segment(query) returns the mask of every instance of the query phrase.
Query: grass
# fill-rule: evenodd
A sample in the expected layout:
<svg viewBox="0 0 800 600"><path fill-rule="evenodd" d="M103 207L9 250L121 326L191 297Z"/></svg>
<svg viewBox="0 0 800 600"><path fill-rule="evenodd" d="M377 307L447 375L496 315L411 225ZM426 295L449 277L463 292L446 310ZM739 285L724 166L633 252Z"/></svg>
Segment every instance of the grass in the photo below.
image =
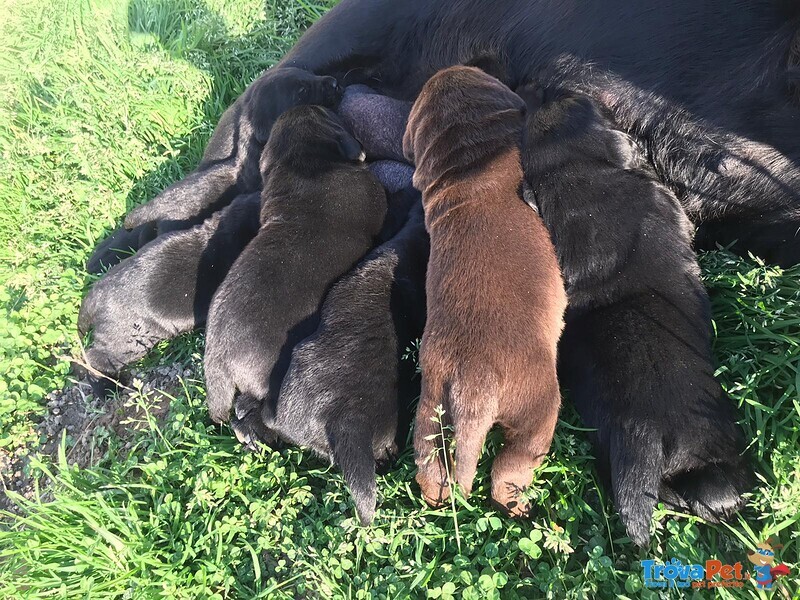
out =
<svg viewBox="0 0 800 600"><path fill-rule="evenodd" d="M427 597L438 598L656 598L658 593L642 589L641 559L701 561L711 558L747 564L745 552L772 533L785 545L779 557L793 568L783 597L798 597L800 485L800 401L800 269L782 271L720 252L705 254L701 260L713 300L720 379L737 402L761 479L744 512L728 526L713 526L659 509L652 546L640 552L631 544L594 472L591 449L574 411L565 407L550 456L538 473L531 521L507 521L488 508L488 461L498 440L490 438L473 496L441 510L427 509L413 486L414 463L408 451L380 483L382 501L373 527L359 527L340 475L299 449L253 455L242 452L229 431L209 425L201 381L186 380L165 422L148 418L129 451L111 434L109 453L90 469L70 466L65 456L74 439L64 438L60 457L42 456L32 424L44 415L44 395L69 383L66 356L78 352L75 319L87 282L82 266L92 247L128 210L192 169L222 111L262 69L274 63L326 7L297 0L187 0L0 0L4 18L0 24L0 306L0 452L28 452L30 474L49 482L47 499L31 502L17 496L17 512L0 520L0 598L133 598ZM159 348L148 364L178 360L200 367L200 336L187 336ZM746 588L716 591L721 598L768 598L748 582ZM145 406L153 399L142 393L132 400Z"/></svg>

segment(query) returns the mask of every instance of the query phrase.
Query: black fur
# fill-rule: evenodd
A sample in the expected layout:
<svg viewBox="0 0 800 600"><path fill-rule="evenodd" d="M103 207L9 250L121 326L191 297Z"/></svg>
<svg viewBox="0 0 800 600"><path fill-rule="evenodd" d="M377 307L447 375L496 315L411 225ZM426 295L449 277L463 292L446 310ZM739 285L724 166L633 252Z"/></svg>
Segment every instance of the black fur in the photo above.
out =
<svg viewBox="0 0 800 600"><path fill-rule="evenodd" d="M742 433L734 422L732 403L714 378L709 300L699 276L699 267L691 246L691 227L676 197L658 182L634 143L611 123L590 98L567 92L546 92L540 109L541 95L526 89L521 92L530 101L522 151L526 186L554 240L569 299L565 331L560 347L562 378L587 425L596 429L594 436L602 470L609 478L618 510L632 540L640 546L648 542L651 513L658 499L711 520L727 517L744 504L739 494L748 490L749 474Z"/></svg>
<svg viewBox="0 0 800 600"><path fill-rule="evenodd" d="M610 110L615 121L641 145L661 180L675 192L692 221L699 227L704 248L736 241L735 251L752 251L782 266L800 263L800 103L796 73L799 54L800 9L789 0L609 0L602 2L523 0L492 2L485 0L343 0L307 31L280 63L365 83L397 98L414 99L425 82L437 70L484 55L502 57L510 81L542 80L549 85L583 90ZM697 471L680 476L684 486L720 489L716 472ZM635 331L618 331L615 343L635 352L643 340ZM630 432L618 428L613 434L630 449L647 447ZM695 411L710 413L718 407L712 396L697 395ZM732 414L725 410L714 419L722 431L736 431ZM619 493L637 493L643 486L628 479L616 482ZM724 463L730 459L724 447L709 446L710 460ZM676 436L672 453L693 451L694 445ZM693 363L684 365L693 378L704 377L703 368ZM603 383L605 390L623 388L626 378ZM612 426L620 420L611 404L605 417ZM663 413L670 410L671 398L653 408ZM689 314L692 308L681 299L676 309ZM597 415L579 407L588 421ZM699 337L707 336L705 320ZM591 352L605 352L602 343ZM598 251L594 259L603 262L603 254ZM585 394L600 393L593 386Z"/></svg>
<svg viewBox="0 0 800 600"><path fill-rule="evenodd" d="M341 99L342 91L335 79L328 76L316 76L303 70L291 68L274 68L267 71L252 84L247 89L222 116L205 150L202 160L196 169L184 179L175 183L149 202L131 211L125 219L125 228L132 229L150 222L168 222L169 229L184 228L201 221L230 202L235 195L257 191L261 184L259 158L274 121L288 109L294 106L316 104L332 107Z"/></svg>
<svg viewBox="0 0 800 600"><path fill-rule="evenodd" d="M265 424L280 438L312 449L340 467L353 496L358 515L363 525L372 522L376 506L375 464L391 461L404 442L409 422L409 405L418 395L419 384L413 361L401 359L407 348L422 335L425 321L425 273L428 255L428 239L418 195L417 201L403 227L395 237L375 250L331 289L325 300L318 330L294 348L290 365L283 383L273 419Z"/></svg>
<svg viewBox="0 0 800 600"><path fill-rule="evenodd" d="M485 0L343 0L306 32L280 64L365 83L399 98L413 99L429 76L438 70L483 54L503 57L511 81L538 79L586 92L611 110L615 121L641 144L660 177L677 195L692 220L701 227L701 240L706 247L738 239L737 252L753 251L783 265L800 263L800 110L796 74L798 10L790 0L610 0L603 2L520 0L492 3ZM702 471L683 475L686 484L714 486L717 476ZM618 331L618 343L636 348L641 338ZM620 429L621 440L635 449L639 441ZM732 416L717 415L724 429L732 428ZM697 408L702 411L705 401L701 396Z"/></svg>
<svg viewBox="0 0 800 600"><path fill-rule="evenodd" d="M129 230L119 228L97 245L87 262L86 267L87 272L91 274L99 274L107 270L133 254L149 242L159 236L158 224L154 222L148 222Z"/></svg>
<svg viewBox="0 0 800 600"><path fill-rule="evenodd" d="M271 419L293 346L316 330L325 293L337 278L351 269L373 246L381 230L387 208L385 191L363 162L364 154L360 144L347 132L337 116L323 107L307 106L290 109L277 120L260 161L264 175L260 231L233 266L213 300L209 316L206 344L205 367L210 415L217 422L228 420L232 408L236 408L232 424L240 440L249 443L258 437L272 442L262 423Z"/></svg>
<svg viewBox="0 0 800 600"><path fill-rule="evenodd" d="M114 267L94 285L82 304L78 321L79 332L83 335L93 328L93 339L86 354L89 365L101 373L116 379L123 367L143 357L156 343L205 324L212 297L240 252L256 234L259 225L260 195L256 193L238 197L230 205L201 224L187 230L168 233L147 244L133 257ZM109 380L89 375L97 393L103 394Z"/></svg>
<svg viewBox="0 0 800 600"><path fill-rule="evenodd" d="M616 122L643 145L661 180L676 193L694 224L703 226L702 244L705 248L738 240L736 251L751 251L783 266L800 262L800 106L793 66L797 64L800 12L777 0L610 0L601 3L524 0L491 3L486 0L344 0L311 27L280 63L362 82L398 98L413 99L430 76L442 67L497 56L509 82L538 80L588 93L611 111Z"/></svg>

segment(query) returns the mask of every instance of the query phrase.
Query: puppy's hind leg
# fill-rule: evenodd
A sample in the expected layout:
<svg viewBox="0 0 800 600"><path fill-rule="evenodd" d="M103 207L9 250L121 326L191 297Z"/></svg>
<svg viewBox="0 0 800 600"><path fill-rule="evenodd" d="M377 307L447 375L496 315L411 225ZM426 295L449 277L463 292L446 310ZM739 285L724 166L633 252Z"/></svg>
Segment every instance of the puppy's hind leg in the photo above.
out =
<svg viewBox="0 0 800 600"><path fill-rule="evenodd" d="M530 511L530 505L520 496L531 483L533 476L533 470L541 464L550 447L557 420L560 395L557 381L554 372L552 383L547 384L541 394L540 398L533 401L528 397L515 402L515 406L525 407L526 405L543 407L537 415L524 411L501 423L504 431L504 445L495 458L492 468L492 502L503 512L513 517L526 517Z"/></svg>
<svg viewBox="0 0 800 600"><path fill-rule="evenodd" d="M143 357L146 353L160 338L158 334L162 330L157 323L134 314L126 314L123 319L108 300L108 296L93 288L84 300L78 318L78 329L81 336L85 336L93 328L93 338L85 353L84 361L76 361L72 367L77 376L86 376L92 387L95 397L102 398L117 390L117 382L124 367Z"/></svg>
<svg viewBox="0 0 800 600"><path fill-rule="evenodd" d="M375 516L377 491L375 461L372 445L372 427L366 419L354 418L346 420L340 420L326 427L334 462L341 469L354 501L357 514L362 525L369 525Z"/></svg>
<svg viewBox="0 0 800 600"><path fill-rule="evenodd" d="M485 393L484 390L491 389L496 386L477 386L467 388L464 384L453 385L451 393L455 397L451 400L453 427L453 437L455 441L453 478L466 497L471 493L479 458L486 438L495 420L497 400L493 393Z"/></svg>
<svg viewBox="0 0 800 600"><path fill-rule="evenodd" d="M444 396L444 386L437 374L427 373L423 367L422 389L415 420L414 439L415 460L418 470L416 477L424 499L431 506L440 506L449 496L449 450L446 443L448 425L450 421L449 404ZM440 414L439 408L443 409L445 414Z"/></svg>
<svg viewBox="0 0 800 600"><path fill-rule="evenodd" d="M221 423L229 420L236 391L236 386L227 369L222 365L218 365L219 359L210 360L207 353L205 364L205 376L207 391L207 404L209 413L214 423Z"/></svg>

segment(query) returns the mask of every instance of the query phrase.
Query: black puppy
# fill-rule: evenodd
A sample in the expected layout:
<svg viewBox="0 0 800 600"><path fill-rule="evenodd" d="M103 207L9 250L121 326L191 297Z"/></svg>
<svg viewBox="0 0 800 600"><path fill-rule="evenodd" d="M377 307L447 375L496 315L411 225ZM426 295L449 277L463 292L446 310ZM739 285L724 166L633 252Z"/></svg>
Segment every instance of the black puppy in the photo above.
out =
<svg viewBox="0 0 800 600"><path fill-rule="evenodd" d="M177 222L183 227L199 222L228 203L235 195L257 191L261 184L259 157L275 120L288 109L295 106L315 104L332 107L341 99L342 91L334 77L318 76L303 70L289 67L271 68L249 86L246 90L223 114L206 148L202 159L196 170L180 181L175 183L149 202L131 211L125 219L125 228L132 229L149 222L157 221Z"/></svg>
<svg viewBox="0 0 800 600"><path fill-rule="evenodd" d="M375 250L333 287L326 297L319 326L315 333L295 347L273 418L265 425L283 440L310 448L340 467L353 496L361 524L372 522L376 506L375 463L387 463L393 459L404 442L409 422L409 404L418 396L419 382L413 361L401 359L407 348L422 335L425 321L425 276L429 244L420 203L412 208L405 224L395 237Z"/></svg>
<svg viewBox="0 0 800 600"><path fill-rule="evenodd" d="M254 193L236 198L228 207L191 229L169 233L147 244L138 254L116 266L94 285L82 304L78 321L79 332L83 335L94 328L93 340L86 354L89 365L95 370L116 379L123 367L142 357L157 343L204 324L212 297L239 253L257 233L259 225L260 194ZM104 394L108 380L89 375L96 393Z"/></svg>
<svg viewBox="0 0 800 600"><path fill-rule="evenodd" d="M292 347L317 329L323 296L336 279L353 267L373 246L382 228L387 206L385 190L365 166L363 149L334 113L317 105L292 108L277 120L261 159L264 178L262 197L261 229L236 262L212 301L208 323L205 362L209 412L215 422L227 421L236 396L235 416L231 421L238 438L248 444L256 436L269 441L262 422L272 420L280 386L289 363Z"/></svg>
<svg viewBox="0 0 800 600"><path fill-rule="evenodd" d="M560 347L561 375L588 427L596 428L595 439L602 469L610 479L616 503L631 539L640 546L648 542L651 513L658 499L716 522L744 505L740 495L748 489L750 472L743 454L743 436L734 419L732 403L714 378L709 301L699 275L699 267L691 247L691 227L676 197L656 180L635 144L610 121L589 97L551 89L544 96L531 85L521 90L529 109L524 137L523 162L528 200L537 207L554 240L569 299L565 332Z"/></svg>

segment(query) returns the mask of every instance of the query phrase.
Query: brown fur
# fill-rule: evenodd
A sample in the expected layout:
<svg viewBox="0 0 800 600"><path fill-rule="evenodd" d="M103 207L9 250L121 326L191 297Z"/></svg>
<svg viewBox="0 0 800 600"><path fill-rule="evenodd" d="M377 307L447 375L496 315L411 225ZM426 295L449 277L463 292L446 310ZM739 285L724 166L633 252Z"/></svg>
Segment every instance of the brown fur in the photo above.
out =
<svg viewBox="0 0 800 600"><path fill-rule="evenodd" d="M519 151L524 103L499 81L474 67L453 67L438 73L425 85L412 110L404 139L405 156L416 159L415 186L421 190L431 245L427 279L428 316L421 347L422 393L417 413L414 444L420 488L427 502L439 505L449 494L443 452L436 450L439 425L432 420L441 404L445 423L452 426L455 443L453 478L465 494L470 493L483 441L495 422L504 430L505 441L492 466L492 499L511 515L525 515L529 508L518 496L532 481L532 469L539 465L550 447L560 403L556 369L557 345L563 325L566 296L553 245L540 217L520 197L522 174Z"/></svg>

